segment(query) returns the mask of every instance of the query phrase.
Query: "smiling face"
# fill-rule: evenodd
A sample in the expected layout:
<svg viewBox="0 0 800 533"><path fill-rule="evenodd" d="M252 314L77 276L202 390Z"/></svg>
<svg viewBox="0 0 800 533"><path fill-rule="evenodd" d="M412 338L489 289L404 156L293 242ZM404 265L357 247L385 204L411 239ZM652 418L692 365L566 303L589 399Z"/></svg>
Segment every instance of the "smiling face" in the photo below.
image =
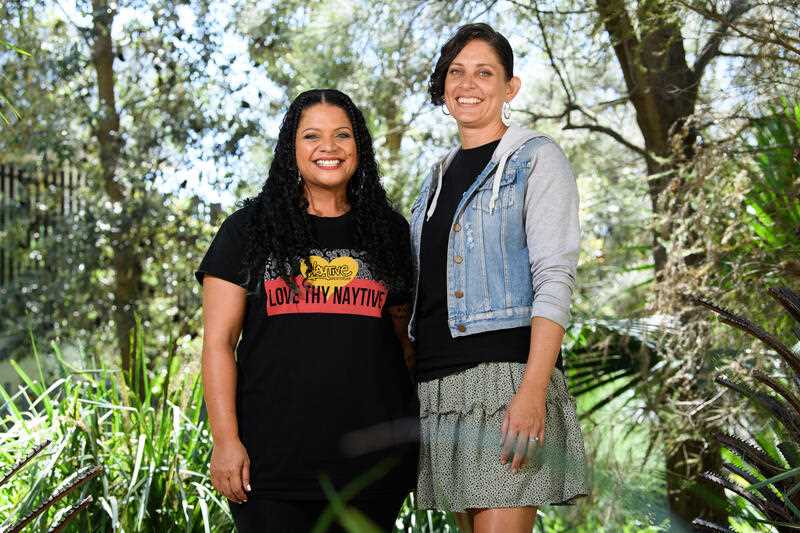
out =
<svg viewBox="0 0 800 533"><path fill-rule="evenodd" d="M306 185L310 190L319 189L341 192L346 192L346 188L358 165L357 149L352 125L347 113L340 107L325 103L320 103L307 107L302 113L295 136L295 150L297 167Z"/></svg>
<svg viewBox="0 0 800 533"><path fill-rule="evenodd" d="M513 99L519 89L520 81L515 76L507 81L505 71L495 50L486 42L478 39L468 42L450 64L445 76L444 99L449 112L460 125L472 128L482 128L501 124L501 110L504 102Z"/></svg>

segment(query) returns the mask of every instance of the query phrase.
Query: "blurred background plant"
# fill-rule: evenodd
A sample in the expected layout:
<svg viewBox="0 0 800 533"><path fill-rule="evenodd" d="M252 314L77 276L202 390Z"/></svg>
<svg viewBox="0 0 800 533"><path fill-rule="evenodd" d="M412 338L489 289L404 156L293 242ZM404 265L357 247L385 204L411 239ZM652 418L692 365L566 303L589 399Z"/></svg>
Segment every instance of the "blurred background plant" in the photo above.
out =
<svg viewBox="0 0 800 533"><path fill-rule="evenodd" d="M0 119L7 127L11 122L11 118L6 113L3 107L8 107L12 115L18 119L22 117L10 99L0 90ZM0 39L0 48L4 48L23 56L30 56L30 53L17 47L10 43Z"/></svg>

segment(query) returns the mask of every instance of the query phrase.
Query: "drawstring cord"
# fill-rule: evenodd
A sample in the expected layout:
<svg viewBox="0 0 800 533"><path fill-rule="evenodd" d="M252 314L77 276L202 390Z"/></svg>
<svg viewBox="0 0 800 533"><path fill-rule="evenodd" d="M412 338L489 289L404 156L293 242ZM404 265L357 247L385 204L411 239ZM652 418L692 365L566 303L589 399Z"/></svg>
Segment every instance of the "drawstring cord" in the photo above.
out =
<svg viewBox="0 0 800 533"><path fill-rule="evenodd" d="M513 150L508 150L501 158L493 179L492 192L489 203L490 213L493 213L496 202L499 196L500 183L501 183L504 168L510 155Z"/></svg>
<svg viewBox="0 0 800 533"><path fill-rule="evenodd" d="M499 194L500 185L505 166L509 157L514 150L508 150L501 158L494 176L492 186L492 193L490 199L490 213L493 213ZM442 172L446 159L437 164L437 186L430 206L426 215L426 221L430 219L435 211L442 188L443 179Z"/></svg>
<svg viewBox="0 0 800 533"><path fill-rule="evenodd" d="M442 187L442 167L445 161L441 161L437 166L438 180L436 190L426 217L426 221L430 219L434 212L439 198Z"/></svg>

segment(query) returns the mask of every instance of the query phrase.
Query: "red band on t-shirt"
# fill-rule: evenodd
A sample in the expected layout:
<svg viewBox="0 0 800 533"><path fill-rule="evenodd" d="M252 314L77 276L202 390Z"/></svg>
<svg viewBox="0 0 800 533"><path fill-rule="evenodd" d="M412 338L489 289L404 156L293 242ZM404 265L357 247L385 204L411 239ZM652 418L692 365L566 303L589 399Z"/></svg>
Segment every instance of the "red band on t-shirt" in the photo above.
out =
<svg viewBox="0 0 800 533"><path fill-rule="evenodd" d="M266 280L264 286L266 297L266 313L270 316L290 314L319 313L341 314L378 317L382 317L382 310L388 292L384 285L377 281L357 278L342 286L322 285L303 285L304 277L297 276L296 281L301 290L293 292L281 278Z"/></svg>

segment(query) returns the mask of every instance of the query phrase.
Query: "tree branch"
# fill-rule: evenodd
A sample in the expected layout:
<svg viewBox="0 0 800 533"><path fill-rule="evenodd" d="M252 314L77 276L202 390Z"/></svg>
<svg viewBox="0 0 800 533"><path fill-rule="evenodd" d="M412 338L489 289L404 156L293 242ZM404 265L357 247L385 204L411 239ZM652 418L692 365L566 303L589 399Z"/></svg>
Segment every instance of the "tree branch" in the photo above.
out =
<svg viewBox="0 0 800 533"><path fill-rule="evenodd" d="M728 29L732 32L755 43L768 44L772 44L794 53L800 55L800 48L793 43L800 43L800 41L787 33L782 33L772 30L761 33L751 33L743 29L733 21L728 22ZM716 13L689 3L685 0L676 0L683 6L705 17L723 23L724 17Z"/></svg>
<svg viewBox="0 0 800 533"><path fill-rule="evenodd" d="M572 93L569 89L567 82L555 60L555 56L552 51L545 29L546 27L541 18L541 15L536 1L531 6L535 14L542 36L545 49L551 65L555 71L566 94L569 102L573 102L573 97Z"/></svg>
<svg viewBox="0 0 800 533"><path fill-rule="evenodd" d="M639 44L633 25L627 11L623 0L597 0L596 4L605 28L610 37L611 43L615 51L630 93L634 93L639 84L637 79L635 54Z"/></svg>
<svg viewBox="0 0 800 533"><path fill-rule="evenodd" d="M539 120L561 120L566 117L567 121L562 129L569 130L582 129L604 134L609 136L621 144L649 161L653 161L652 155L644 148L639 146L625 138L618 132L608 127L597 124L574 124L571 120L570 113L577 110L591 119L592 117L578 105L573 103L566 106L563 112L556 114L542 114L527 110L515 110L515 112L520 112L530 116L534 123Z"/></svg>
<svg viewBox="0 0 800 533"><path fill-rule="evenodd" d="M733 0L727 12L718 19L718 26L709 38L695 62L692 70L695 78L698 82L702 77L705 69L712 59L719 54L721 44L732 24L754 6L749 0Z"/></svg>
<svg viewBox="0 0 800 533"><path fill-rule="evenodd" d="M604 134L609 136L627 148L641 156L649 163L655 162L654 158L646 149L635 144L613 129L596 123L596 118L584 108L577 104L567 76L561 71L546 31L546 26L541 16L544 12L540 10L535 0L529 6L521 6L533 12L542 34L544 50L565 94L566 100L564 110L556 114L541 114L526 110L519 110L530 116L534 123L540 119L555 120L567 119L563 129L582 129ZM636 87L635 59L633 54L639 45L634 32L633 26L624 5L620 0L597 0L597 6L615 49L629 90ZM576 124L572 122L571 112L577 111L593 123ZM626 102L631 98L627 96L606 103L613 105Z"/></svg>
<svg viewBox="0 0 800 533"><path fill-rule="evenodd" d="M574 124L569 122L562 128L566 130L577 129L583 129L604 134L609 136L624 146L635 152L647 160L652 162L654 160L651 154L645 149L624 138L620 133L610 128L596 124Z"/></svg>
<svg viewBox="0 0 800 533"><path fill-rule="evenodd" d="M800 65L800 59L796 59L773 54L755 54L740 52L731 52L721 51L717 54L722 57L731 57L747 59L762 60L785 62Z"/></svg>
<svg viewBox="0 0 800 533"><path fill-rule="evenodd" d="M540 120L560 120L566 117L570 111L570 109L568 106L562 113L549 115L550 114L541 114L531 111L523 109L521 110L513 110L516 112L520 112L525 114L531 117L531 119L534 123Z"/></svg>
<svg viewBox="0 0 800 533"><path fill-rule="evenodd" d="M582 15L595 13L595 10L589 9L561 10L556 7L551 10L538 10L540 14L557 15ZM518 7L526 9L530 9L532 5L528 4L527 5L515 0L509 0L509 3Z"/></svg>

